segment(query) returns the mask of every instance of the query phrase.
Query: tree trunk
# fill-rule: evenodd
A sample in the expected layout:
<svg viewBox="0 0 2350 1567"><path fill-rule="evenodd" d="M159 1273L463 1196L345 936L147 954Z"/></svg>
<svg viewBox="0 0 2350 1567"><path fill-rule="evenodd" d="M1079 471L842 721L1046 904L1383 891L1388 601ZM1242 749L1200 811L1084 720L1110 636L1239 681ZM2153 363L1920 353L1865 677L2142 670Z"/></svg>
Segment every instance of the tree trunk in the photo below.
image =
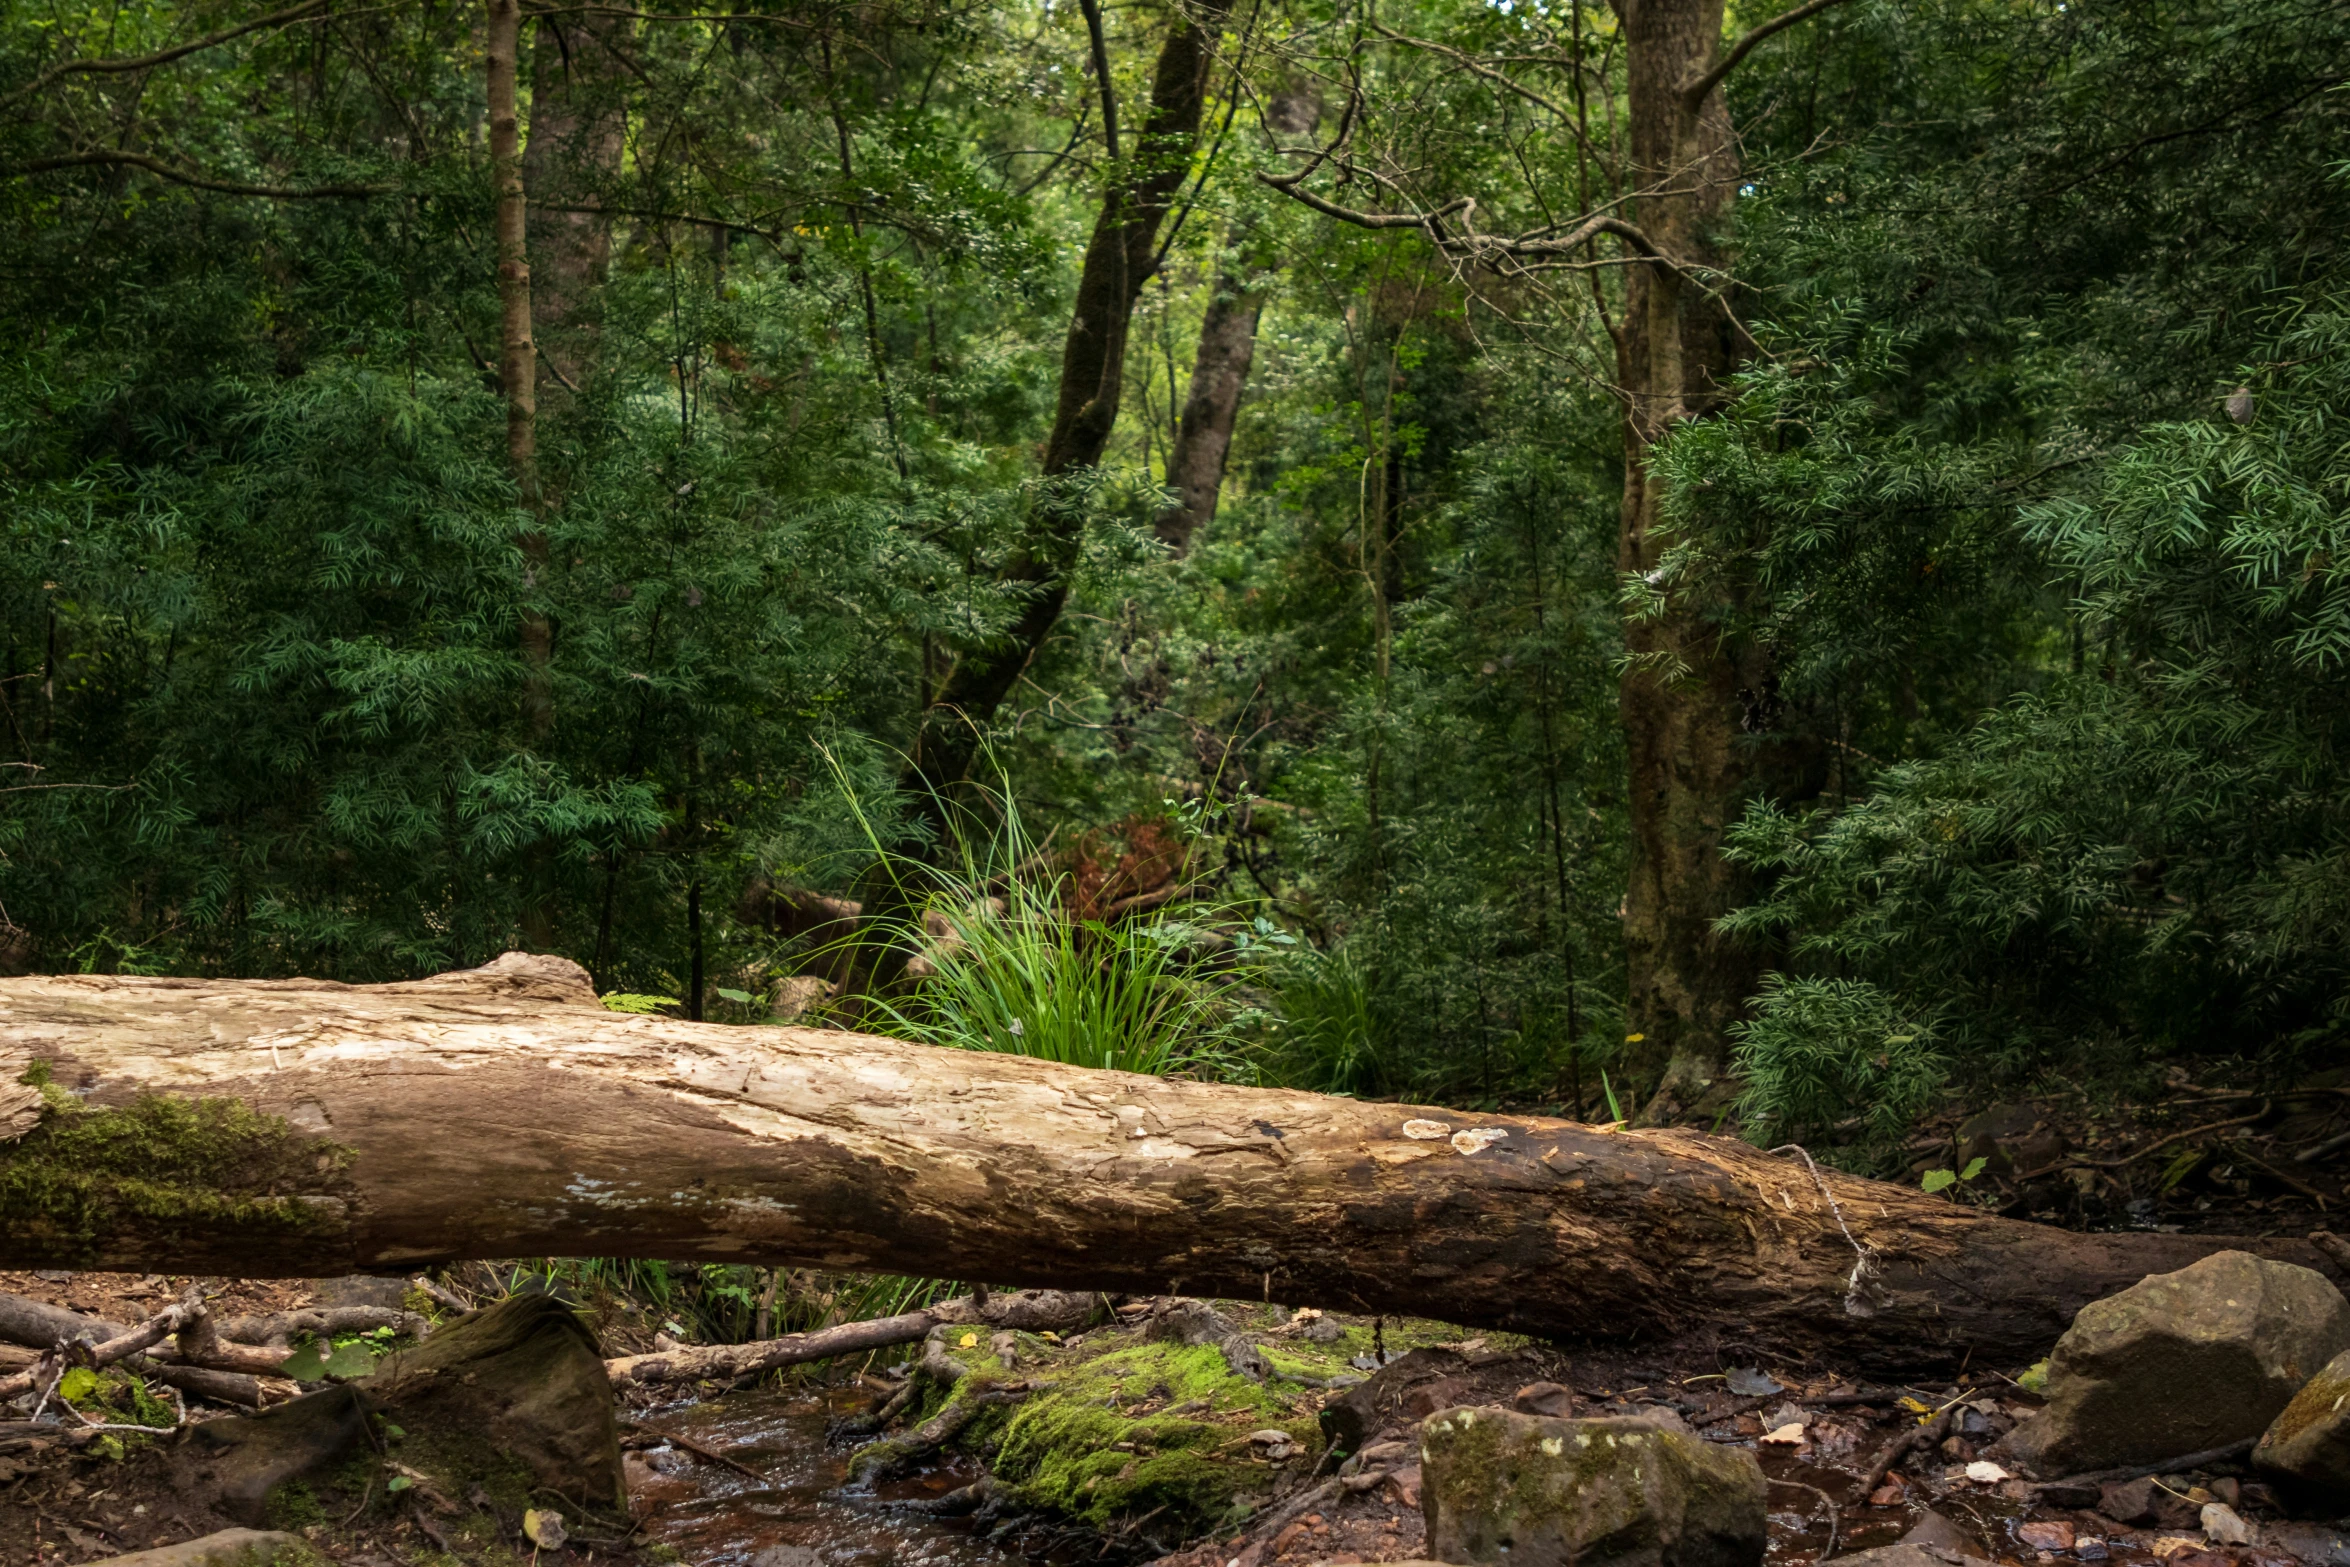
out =
<svg viewBox="0 0 2350 1567"><path fill-rule="evenodd" d="M1754 650L1738 647L1716 621L1716 608L1685 593L1671 595L1662 614L1629 623L1620 709L1627 734L1631 849L1623 925L1634 1054L1658 1085L1642 1119L1662 1123L1695 1106L1724 1074L1728 1029L1757 985L1759 965L1714 935L1714 923L1732 904L1735 884L1720 843L1746 783L1748 759L1739 728L1740 709L1757 705ZM1718 60L1723 0L1622 0L1636 218L1655 248L1675 263L1631 269L1618 367L1626 398L1626 468L1619 543L1619 569L1647 577L1661 564L1663 481L1649 469L1648 451L1683 421L1712 414L1744 349L1724 297L1727 263L1718 236L1740 176L1731 123L1719 86L1693 106L1685 90Z"/></svg>
<svg viewBox="0 0 2350 1567"><path fill-rule="evenodd" d="M576 210L604 206L620 170L626 127L624 54L632 38L627 18L569 17L538 16L534 27L530 132L520 177L529 205L526 240L537 263L531 270L533 317L545 335L539 358L557 386L574 393L586 387L595 358L598 296L609 272L612 221L600 212Z"/></svg>
<svg viewBox="0 0 2350 1567"><path fill-rule="evenodd" d="M531 275L527 252L527 208L518 110L519 0L489 0L485 47L485 76L494 203L494 232L501 313L501 382L507 406L507 456L526 507L535 508L538 496L535 435L537 365L532 316Z"/></svg>
<svg viewBox="0 0 2350 1567"><path fill-rule="evenodd" d="M524 565L519 643L524 667L520 709L527 744L545 746L553 726L552 625L540 602L550 558L546 535L537 520L544 504L536 457L537 361L527 237L527 202L519 116L520 0L488 0L484 64L494 208L494 234L501 313L501 384L507 407L507 457L522 507L534 518L518 537ZM521 923L523 941L542 951L553 943L553 862L550 847L540 844L527 853Z"/></svg>
<svg viewBox="0 0 2350 1567"><path fill-rule="evenodd" d="M1158 515L1154 533L1179 558L1215 515L1238 406L1253 357L1256 333L1263 306L1266 270L1242 260L1220 271L1202 324L1194 364L1166 477L1179 499Z"/></svg>
<svg viewBox="0 0 2350 1567"><path fill-rule="evenodd" d="M1278 267L1254 219L1242 217L1229 241L1230 260L1219 271L1202 325L1194 365L1166 475L1179 498L1156 519L1155 534L1180 558L1215 515L1240 401L1250 368L1267 289ZM1320 123L1320 99L1314 85L1300 80L1271 96L1265 107L1266 128L1289 140L1311 135Z"/></svg>
<svg viewBox="0 0 2350 1567"><path fill-rule="evenodd" d="M1065 347L1054 422L1046 446L1042 472L1050 480L1099 465L1122 401L1123 365L1132 308L1153 271L1159 230L1191 168L1216 49L1230 0L1204 0L1177 12L1157 57L1149 109L1140 137L1129 150L1116 146L1114 95L1103 73L1107 55L1097 47L1097 70L1113 172L1085 255ZM990 719L1051 632L1067 596L1065 575L1081 535L1083 507L1048 496L1040 505L1025 548L1004 573L1009 580L1034 588L1021 617L998 643L965 650L946 679L913 750L916 795L925 797L967 778L976 750L975 725Z"/></svg>
<svg viewBox="0 0 2350 1567"><path fill-rule="evenodd" d="M1707 1332L1751 1350L1837 1352L1847 1364L1916 1367L1969 1355L1992 1367L2038 1357L2084 1301L2232 1245L2334 1272L2308 1243L2147 1234L2081 1235L2009 1221L1916 1190L1860 1180L1689 1131L1610 1132L1548 1119L1454 1112L1128 1075L832 1032L699 1025L603 1012L576 964L512 953L483 969L382 986L77 975L0 980L0 1073L48 1080L46 1119L0 1153L0 1265L322 1276L474 1257L609 1255L922 1274L1066 1288L1207 1294L1431 1317L1551 1336L1661 1339Z"/></svg>

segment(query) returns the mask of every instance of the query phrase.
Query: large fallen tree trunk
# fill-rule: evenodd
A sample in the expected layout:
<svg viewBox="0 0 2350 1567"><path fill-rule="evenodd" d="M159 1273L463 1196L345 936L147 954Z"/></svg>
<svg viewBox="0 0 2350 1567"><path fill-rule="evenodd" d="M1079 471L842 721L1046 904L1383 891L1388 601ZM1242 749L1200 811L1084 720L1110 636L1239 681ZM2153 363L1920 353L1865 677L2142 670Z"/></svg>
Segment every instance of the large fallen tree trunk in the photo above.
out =
<svg viewBox="0 0 2350 1567"><path fill-rule="evenodd" d="M1413 1313L1552 1336L1669 1338L1697 1332L1782 1352L1833 1348L1853 1363L2037 1357L2083 1302L2232 1244L2337 1273L2308 1243L2049 1230L1688 1131L1632 1131L1131 1076L825 1031L697 1025L603 1012L576 965L512 954L482 969L382 987L65 975L0 981L0 1083L46 1081L37 1125L0 1151L0 1267L67 1266L318 1276L471 1257L611 1255L792 1264L1073 1288L1260 1297L1345 1310Z"/></svg>

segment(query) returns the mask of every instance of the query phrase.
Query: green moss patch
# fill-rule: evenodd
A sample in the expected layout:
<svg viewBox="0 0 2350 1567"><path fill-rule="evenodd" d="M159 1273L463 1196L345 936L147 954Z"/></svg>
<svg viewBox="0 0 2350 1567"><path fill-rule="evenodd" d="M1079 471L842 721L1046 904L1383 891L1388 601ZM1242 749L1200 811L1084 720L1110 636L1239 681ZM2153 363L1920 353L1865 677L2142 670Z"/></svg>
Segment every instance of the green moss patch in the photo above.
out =
<svg viewBox="0 0 2350 1567"><path fill-rule="evenodd" d="M304 1199L337 1194L352 1155L339 1145L300 1133L281 1117L262 1114L234 1097L186 1098L149 1094L120 1107L92 1108L48 1082L41 1062L24 1079L39 1077L49 1109L35 1129L0 1150L0 1226L60 1257L95 1258L135 1249L141 1238L222 1229L295 1235L341 1224L340 1209Z"/></svg>
<svg viewBox="0 0 2350 1567"><path fill-rule="evenodd" d="M80 1412L95 1420L164 1428L178 1425L177 1410L150 1393L143 1381L120 1370L70 1367L57 1384L57 1395Z"/></svg>
<svg viewBox="0 0 2350 1567"><path fill-rule="evenodd" d="M1055 1358L1049 1346L1023 1341L1023 1359L1058 1359L1042 1372L1052 1386L965 1435L964 1445L994 1440L990 1469L1020 1505L1045 1509L1097 1528L1156 1513L1155 1533L1186 1537L1244 1516L1281 1472L1255 1454L1248 1439L1252 1431L1285 1430L1296 1450L1284 1470L1312 1467L1323 1447L1317 1421L1319 1390L1288 1379L1302 1376L1322 1381L1344 1372L1353 1349L1344 1341L1327 1345L1283 1344L1267 1351L1277 1374L1262 1385L1236 1375L1215 1347L1141 1341L1124 1334L1107 1335Z"/></svg>

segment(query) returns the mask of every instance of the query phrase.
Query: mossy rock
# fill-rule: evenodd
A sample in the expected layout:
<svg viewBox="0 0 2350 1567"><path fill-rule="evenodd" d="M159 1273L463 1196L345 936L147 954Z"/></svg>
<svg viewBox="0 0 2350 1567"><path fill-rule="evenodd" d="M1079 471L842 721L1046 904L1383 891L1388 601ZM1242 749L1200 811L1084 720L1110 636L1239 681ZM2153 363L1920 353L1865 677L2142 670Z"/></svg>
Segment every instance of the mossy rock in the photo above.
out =
<svg viewBox="0 0 2350 1567"><path fill-rule="evenodd" d="M2252 1456L2254 1465L2279 1483L2281 1489L2314 1511L2338 1516L2350 1508L2350 1350L2330 1360L2298 1393L2267 1429Z"/></svg>
<svg viewBox="0 0 2350 1567"><path fill-rule="evenodd" d="M1021 1335L1022 1362L1048 1360L1049 1387L976 1423L963 1434L963 1447L993 1448L989 1466L1011 1502L1100 1528L1155 1512L1168 1533L1196 1534L1242 1517L1283 1472L1256 1455L1248 1439L1252 1432L1280 1428L1294 1445L1286 1471L1309 1469L1322 1453L1315 1385L1346 1377L1362 1330L1325 1343L1279 1342L1260 1345L1273 1372L1262 1384L1237 1373L1215 1345L1142 1340L1130 1332L1098 1332L1073 1352ZM1003 1371L983 1345L949 1346L974 1371L968 1381L1028 1375ZM1243 1329L1276 1326L1285 1314L1240 1307Z"/></svg>
<svg viewBox="0 0 2350 1567"><path fill-rule="evenodd" d="M1767 1544L1766 1481L1755 1455L1640 1416L1576 1419L1540 1417L1494 1406L1440 1411L1421 1425L1424 1498L1430 1556L1457 1563L1507 1562L1522 1567L1762 1567Z"/></svg>

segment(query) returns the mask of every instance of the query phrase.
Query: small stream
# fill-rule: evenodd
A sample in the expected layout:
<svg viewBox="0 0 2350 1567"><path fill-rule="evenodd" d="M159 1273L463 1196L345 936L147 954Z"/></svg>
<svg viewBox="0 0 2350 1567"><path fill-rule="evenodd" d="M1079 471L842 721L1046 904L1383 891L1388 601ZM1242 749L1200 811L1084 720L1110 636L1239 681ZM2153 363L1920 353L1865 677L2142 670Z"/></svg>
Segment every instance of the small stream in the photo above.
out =
<svg viewBox="0 0 2350 1567"><path fill-rule="evenodd" d="M870 1495L841 1492L850 1450L826 1442L827 1419L847 1408L806 1392L750 1392L649 1413L640 1419L644 1431L671 1431L760 1473L759 1481L671 1446L628 1454L630 1493L648 1540L675 1546L685 1567L1011 1567L1025 1558L987 1543L960 1520L934 1518L892 1507L892 1502L935 1497L977 1479L979 1471L964 1460L881 1486Z"/></svg>

